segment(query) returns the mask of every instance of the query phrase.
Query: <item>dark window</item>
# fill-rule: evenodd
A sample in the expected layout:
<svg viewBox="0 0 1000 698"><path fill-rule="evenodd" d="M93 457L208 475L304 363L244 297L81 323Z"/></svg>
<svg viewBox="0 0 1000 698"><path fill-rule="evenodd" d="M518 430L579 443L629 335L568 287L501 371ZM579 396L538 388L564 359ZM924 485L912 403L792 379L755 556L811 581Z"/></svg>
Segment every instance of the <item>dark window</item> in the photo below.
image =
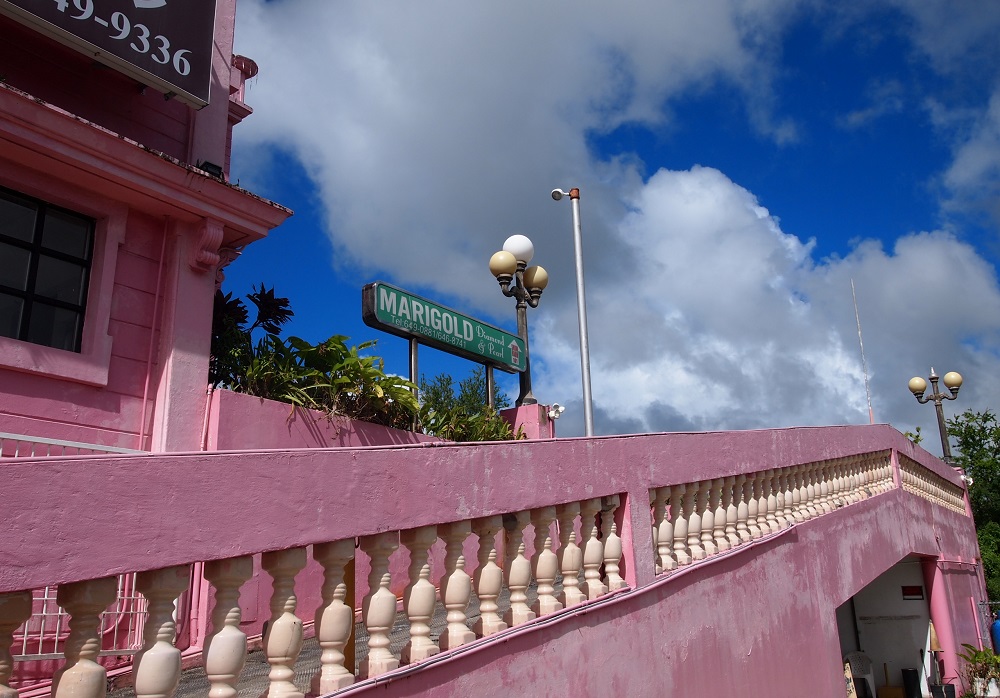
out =
<svg viewBox="0 0 1000 698"><path fill-rule="evenodd" d="M94 220L7 189L0 188L0 335L65 350L79 352L86 306L86 295L93 248Z"/></svg>

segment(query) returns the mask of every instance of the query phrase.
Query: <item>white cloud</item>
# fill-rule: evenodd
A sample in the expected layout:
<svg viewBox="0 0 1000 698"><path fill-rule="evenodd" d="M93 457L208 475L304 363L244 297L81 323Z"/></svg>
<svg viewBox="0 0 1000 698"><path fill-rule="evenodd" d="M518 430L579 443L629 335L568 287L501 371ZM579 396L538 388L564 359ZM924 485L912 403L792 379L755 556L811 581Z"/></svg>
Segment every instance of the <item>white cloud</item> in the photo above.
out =
<svg viewBox="0 0 1000 698"><path fill-rule="evenodd" d="M548 199L551 187L581 185L594 388L599 432L735 428L867 421L867 412L850 289L854 277L858 290L878 419L906 428L929 421L904 388L913 371L964 365L980 373L964 390L969 405L983 403L1000 385L1000 298L995 271L973 249L944 231L902 237L889 252L866 240L844 258L814 260L812 243L786 233L752 193L715 168L660 170L644 181L644 164L627 155L600 160L587 148L588 137L626 123L669 127L672 99L722 83L741 95L746 117L760 136L779 144L795 143L799 126L779 109L773 78L781 72L779 46L782 30L804 10L791 2L564 3L484 4L240 0L236 46L262 66L247 98L257 112L237 129L236 150L265 162L275 146L299 157L316 183L339 264L377 266L398 281L452 293L460 286L470 307L505 318L510 306L484 277L488 256L514 231L534 238L538 259L556 280L531 316L536 396L571 406L560 423L561 434L582 434L576 316L568 206ZM996 164L993 154L979 162L980 144L996 148L996 124L985 118L958 149L948 181L963 186ZM944 65L960 44L956 39L930 46L934 37L915 29L916 45ZM879 114L857 112L859 122Z"/></svg>

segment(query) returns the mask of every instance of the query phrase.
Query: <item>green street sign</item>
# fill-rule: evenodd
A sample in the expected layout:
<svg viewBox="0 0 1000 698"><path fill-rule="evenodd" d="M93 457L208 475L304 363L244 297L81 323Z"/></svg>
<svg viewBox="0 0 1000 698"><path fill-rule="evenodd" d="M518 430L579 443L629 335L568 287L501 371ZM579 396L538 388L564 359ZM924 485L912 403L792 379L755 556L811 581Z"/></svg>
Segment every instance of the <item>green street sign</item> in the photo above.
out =
<svg viewBox="0 0 1000 698"><path fill-rule="evenodd" d="M525 371L526 365L525 344L519 337L383 282L374 282L364 286L362 292L363 321L369 326L408 339L415 339L422 344L512 373Z"/></svg>

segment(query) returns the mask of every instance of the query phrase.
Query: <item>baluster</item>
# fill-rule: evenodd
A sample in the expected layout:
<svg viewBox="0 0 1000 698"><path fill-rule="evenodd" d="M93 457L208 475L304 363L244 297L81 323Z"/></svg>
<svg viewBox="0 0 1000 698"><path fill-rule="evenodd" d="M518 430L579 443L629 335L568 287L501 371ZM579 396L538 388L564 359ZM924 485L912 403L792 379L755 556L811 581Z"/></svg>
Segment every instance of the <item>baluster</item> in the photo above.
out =
<svg viewBox="0 0 1000 698"><path fill-rule="evenodd" d="M730 545L726 533L727 506L725 503L725 481L722 477L712 481L712 499L709 507L714 506L713 529L712 533L714 545L717 551L724 551L729 549Z"/></svg>
<svg viewBox="0 0 1000 698"><path fill-rule="evenodd" d="M582 552L576 542L575 523L580 511L580 502L570 502L556 507L560 544L557 556L562 579L563 588L558 597L561 604L565 607L576 605L588 599L580 587L579 575L582 568Z"/></svg>
<svg viewBox="0 0 1000 698"><path fill-rule="evenodd" d="M271 668L269 675L269 688L260 698L301 698L305 695L294 685L294 666L303 645L303 623L295 614L297 600L294 590L294 577L305 567L307 560L306 548L299 548L267 552L262 555L262 567L272 578L273 589L270 601L271 616L263 640L263 651Z"/></svg>
<svg viewBox="0 0 1000 698"><path fill-rule="evenodd" d="M806 483L809 476L804 466L798 465L794 467L795 473L794 478L795 482L792 494L792 498L795 503L795 509L792 515L792 520L796 523L801 523L809 519L808 501L809 497Z"/></svg>
<svg viewBox="0 0 1000 698"><path fill-rule="evenodd" d="M531 580L531 565L525 554L524 530L530 520L530 513L525 511L503 515L503 523L506 534L506 543L505 547L507 556L505 567L507 585L510 592L510 609L504 614L504 620L508 627L518 626L535 618L535 614L528 606L526 592Z"/></svg>
<svg viewBox="0 0 1000 698"><path fill-rule="evenodd" d="M174 646L176 634L176 623L174 619L174 600L189 587L191 571L189 564L157 570L145 571L137 574L136 589L147 598L148 614L143 634L143 648L136 656L133 663L135 693L137 698L168 698L173 695L180 680L181 668L181 651Z"/></svg>
<svg viewBox="0 0 1000 698"><path fill-rule="evenodd" d="M556 516L555 507L549 506L531 511L531 519L535 532L534 546L535 554L533 559L534 575L537 586L537 600L532 607L538 618L560 610L563 606L556 598L553 585L558 571L558 560L556 555L552 550L553 543L550 527Z"/></svg>
<svg viewBox="0 0 1000 698"><path fill-rule="evenodd" d="M759 482L758 510L756 522L762 537L770 533L770 525L767 520L769 502L770 486L770 478L767 471L763 471L755 474L756 478Z"/></svg>
<svg viewBox="0 0 1000 698"><path fill-rule="evenodd" d="M475 640L475 635L467 625L467 609L470 601L472 588L472 579L465 571L466 564L463 552L464 543L471 533L471 522L467 520L447 524L441 527L441 536L446 542L446 553L444 562L445 572L441 578L439 584L443 604L447 611L447 627L438 640L442 650L453 649Z"/></svg>
<svg viewBox="0 0 1000 698"><path fill-rule="evenodd" d="M706 552L701 543L701 533L704 507L707 506L707 496L705 492L706 482L697 482L692 484L692 488L688 494L691 500L691 507L688 519L687 547L693 561L705 559Z"/></svg>
<svg viewBox="0 0 1000 698"><path fill-rule="evenodd" d="M64 647L65 664L53 675L52 694L55 698L103 698L106 694L106 670L96 662L101 646L101 638L99 634L100 614L115 601L117 593L117 579L113 577L60 585L57 592L57 602L70 616L69 626L70 631Z"/></svg>
<svg viewBox="0 0 1000 698"><path fill-rule="evenodd" d="M730 548L733 548L741 544L741 540L737 532L738 520L739 520L737 503L739 496L736 486L736 476L729 476L724 479L724 487L722 491L722 505L726 513L724 534Z"/></svg>
<svg viewBox="0 0 1000 698"><path fill-rule="evenodd" d="M253 561L251 556L209 561L204 567L204 575L215 590L212 612L212 631L206 640L204 655L204 667L211 686L209 693L209 698L236 698L238 680L245 663L247 652L247 637L239 628L241 613L239 602L239 589L253 575Z"/></svg>
<svg viewBox="0 0 1000 698"><path fill-rule="evenodd" d="M794 466L790 468L786 468L781 471L781 481L783 492L783 505L781 511L780 517L786 527L795 523L796 497L798 493L796 485L796 480L799 469Z"/></svg>
<svg viewBox="0 0 1000 698"><path fill-rule="evenodd" d="M771 533L782 530L777 517L778 512L777 501L777 476L775 470L771 469L765 473L765 481L767 489L767 510L765 516L765 523Z"/></svg>
<svg viewBox="0 0 1000 698"><path fill-rule="evenodd" d="M845 505L843 497L842 462L838 460L831 464L831 510L839 509Z"/></svg>
<svg viewBox="0 0 1000 698"><path fill-rule="evenodd" d="M714 521L716 496L717 492L714 486L714 481L708 480L701 484L699 491L699 508L701 512L701 530L700 541L707 557L716 554L718 550L714 541Z"/></svg>
<svg viewBox="0 0 1000 698"><path fill-rule="evenodd" d="M815 490L812 486L812 476L810 466L798 466L800 474L799 492L800 496L800 502L798 512L801 521L805 521L814 517L817 512L811 498L815 496Z"/></svg>
<svg viewBox="0 0 1000 698"><path fill-rule="evenodd" d="M849 504L859 501L857 489L857 480L856 471L857 461L853 457L847 459L847 476L846 499Z"/></svg>
<svg viewBox="0 0 1000 698"><path fill-rule="evenodd" d="M799 523L804 520L802 509L803 505L803 494L802 487L803 479L802 468L799 466L793 466L787 470L788 490L786 494L786 499L790 499L791 508L786 515L786 521L791 524Z"/></svg>
<svg viewBox="0 0 1000 698"><path fill-rule="evenodd" d="M502 520L500 516L478 518L473 521L472 528L479 540L477 559L478 563L474 578L475 585L480 604L480 616L474 626L475 633L482 637L492 635L507 629L507 625L498 614L497 600L502 589L503 572L496 563L497 553L495 543L496 534L502 527Z"/></svg>
<svg viewBox="0 0 1000 698"><path fill-rule="evenodd" d="M676 514L672 514L674 521L673 556L679 566L691 565L692 559L687 547L688 533L688 522L692 511L694 492L684 483L673 486L673 497L678 504Z"/></svg>
<svg viewBox="0 0 1000 698"><path fill-rule="evenodd" d="M649 497L652 517L652 550L658 552L659 534L659 526L662 519L665 505L661 498L658 497L657 490L654 488L649 490ZM654 576L662 573L663 569L659 559L658 554L654 552Z"/></svg>
<svg viewBox="0 0 1000 698"><path fill-rule="evenodd" d="M758 473L751 473L746 475L748 487L747 486L748 496L747 507L748 511L747 526L751 535L751 539L758 539L762 536L762 532L758 522L759 514L759 502L761 495L761 479Z"/></svg>
<svg viewBox="0 0 1000 698"><path fill-rule="evenodd" d="M808 518L814 518L820 514L820 510L817 506L817 500L819 491L817 487L817 464L810 464L805 468L806 492L806 498L804 504Z"/></svg>
<svg viewBox="0 0 1000 698"><path fill-rule="evenodd" d="M436 588L430 580L429 548L437 541L437 527L432 525L404 531L400 533L400 544L409 550L410 560L408 571L409 584L404 591L403 598L404 608L410 624L410 639L402 651L400 661L402 665L420 661L439 653L439 648L430 638L431 632L430 623L434 613L436 598Z"/></svg>
<svg viewBox="0 0 1000 698"><path fill-rule="evenodd" d="M371 570L368 577L369 591L363 602L362 611L366 628L369 634L369 653L361 665L361 675L368 678L373 678L398 668L399 662L390 650L390 634L395 620L397 598L390 589L391 576L388 571L389 557L398 547L398 535L393 531L361 538L361 549L371 558Z"/></svg>
<svg viewBox="0 0 1000 698"><path fill-rule="evenodd" d="M353 538L318 544L313 546L313 558L323 567L324 579L321 591L322 601L315 614L315 633L318 644L322 651L320 659L321 671L312 678L311 693L318 695L334 692L354 683L353 665L349 670L345 665L344 651L354 629L354 611L352 606L346 603L348 587L345 577L345 567L354 558L355 542Z"/></svg>
<svg viewBox="0 0 1000 698"><path fill-rule="evenodd" d="M9 650L13 642L13 632L29 619L32 613L32 595L30 591L11 592L0 595L0 698L17 698L18 691L9 687L8 683L13 671L13 659Z"/></svg>
<svg viewBox="0 0 1000 698"><path fill-rule="evenodd" d="M581 502L581 529L584 545L583 565L584 569L584 586L588 599L593 600L607 593L608 589L601 581L600 569L604 561L604 547L600 537L600 529L597 522L597 517L601 509L601 498L594 498Z"/></svg>
<svg viewBox="0 0 1000 698"><path fill-rule="evenodd" d="M785 512L790 509L791 501L791 496L786 496L787 480L787 472L783 469L775 469L772 482L774 487L775 503L775 520L779 529L783 529L786 525Z"/></svg>
<svg viewBox="0 0 1000 698"><path fill-rule="evenodd" d="M753 537L749 527L750 515L749 505L752 494L752 482L749 481L746 474L740 474L736 476L734 493L738 499L736 532L739 540L739 545L750 541Z"/></svg>
<svg viewBox="0 0 1000 698"><path fill-rule="evenodd" d="M829 465L825 463L819 465L817 474L818 480L819 495L818 504L818 512L822 515L832 511L830 504L830 478Z"/></svg>
<svg viewBox="0 0 1000 698"><path fill-rule="evenodd" d="M604 561L608 590L613 591L623 588L627 588L627 584L620 575L620 562L623 550L621 540L617 533L617 525L614 519L615 512L620 504L620 495L611 495L603 498L601 515L602 525L602 531L604 538Z"/></svg>
<svg viewBox="0 0 1000 698"><path fill-rule="evenodd" d="M657 555L662 571L670 571L677 568L677 562L673 556L674 528L672 519L676 518L679 506L670 486L661 487L657 495L663 502L663 508L657 534Z"/></svg>

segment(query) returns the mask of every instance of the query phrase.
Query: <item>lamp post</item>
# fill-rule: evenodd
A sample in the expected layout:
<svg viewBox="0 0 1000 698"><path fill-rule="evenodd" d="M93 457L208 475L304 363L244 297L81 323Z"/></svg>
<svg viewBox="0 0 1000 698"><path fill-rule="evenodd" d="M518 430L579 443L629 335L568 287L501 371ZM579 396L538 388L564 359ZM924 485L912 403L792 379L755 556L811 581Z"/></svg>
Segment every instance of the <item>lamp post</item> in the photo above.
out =
<svg viewBox="0 0 1000 698"><path fill-rule="evenodd" d="M571 199L572 206L574 229L574 240L580 345L585 427L586 436L593 436L594 432L590 369L589 348L585 295L580 208L580 193L579 188L573 188L568 192L558 189L552 190L551 195L556 202L567 196Z"/></svg>
<svg viewBox="0 0 1000 698"><path fill-rule="evenodd" d="M532 393L530 370L530 354L528 338L527 307L537 308L542 293L548 282L548 273L540 266L527 267L527 263L533 258L534 250L532 242L525 235L513 235L506 240L501 251L496 252L491 258L489 264L490 271L496 278L504 295L516 299L518 334L525 346L525 370L520 373L519 380L520 394L515 402L515 406L538 404Z"/></svg>
<svg viewBox="0 0 1000 698"><path fill-rule="evenodd" d="M943 458L946 462L951 463L952 458L942 404L943 399L952 400L956 399L963 381L962 376L956 372L948 372L940 379L949 390L951 395L938 391L938 378L932 366L929 378L932 386L932 394L927 397L923 396L927 388L927 381L920 377L914 377L909 380L908 387L919 403L923 404L933 401L935 407L942 446Z"/></svg>

